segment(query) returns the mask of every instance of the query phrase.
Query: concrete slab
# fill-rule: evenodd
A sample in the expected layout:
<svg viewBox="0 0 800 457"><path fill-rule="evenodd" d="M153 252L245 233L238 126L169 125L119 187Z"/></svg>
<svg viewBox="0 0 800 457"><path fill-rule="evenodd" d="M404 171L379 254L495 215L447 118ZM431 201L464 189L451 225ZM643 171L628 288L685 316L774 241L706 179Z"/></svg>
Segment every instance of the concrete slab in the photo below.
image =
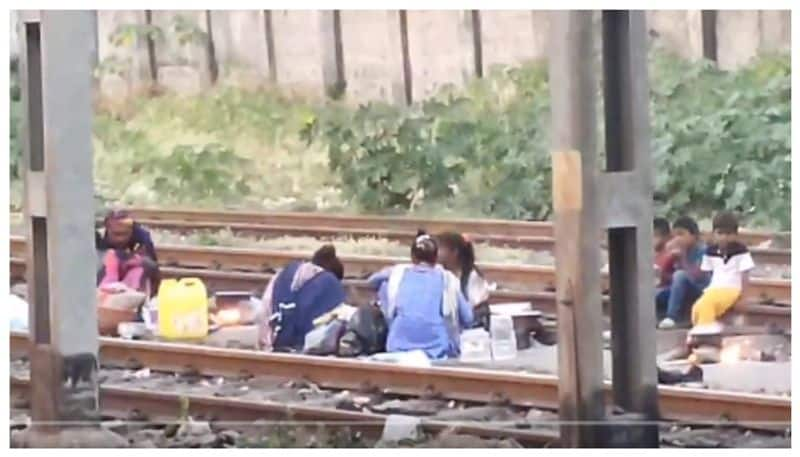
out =
<svg viewBox="0 0 800 457"><path fill-rule="evenodd" d="M710 389L757 393L780 394L791 392L791 362L757 362L741 361L730 364L711 364L703 365L704 375L704 384ZM462 364L456 361L435 362L435 365L466 366L496 370L518 371L542 374L558 374L557 351L557 346L553 346L536 346L519 352L516 359L504 361L495 361L483 364ZM612 359L610 350L603 350L603 359L604 379L611 380L612 366ZM683 368L679 366L671 368Z"/></svg>

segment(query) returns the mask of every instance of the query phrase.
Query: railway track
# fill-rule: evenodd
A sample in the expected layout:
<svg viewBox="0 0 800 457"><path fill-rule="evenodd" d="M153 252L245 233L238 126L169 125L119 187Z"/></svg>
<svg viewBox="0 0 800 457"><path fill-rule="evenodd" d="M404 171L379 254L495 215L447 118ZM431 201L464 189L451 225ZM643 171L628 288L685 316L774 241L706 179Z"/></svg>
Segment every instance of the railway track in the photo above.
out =
<svg viewBox="0 0 800 457"><path fill-rule="evenodd" d="M270 213L149 209L137 208L132 211L141 223L156 229L186 233L202 230L229 230L238 236L272 237L287 236L309 236L321 239L328 239L345 236L355 238L379 238L408 243L414 238L417 229L421 227L435 233L443 231L453 231L470 234L475 242L507 247L549 251L554 250L554 242L552 224L548 222L528 222L493 220L438 220L398 217L351 216L336 214L312 213ZM751 250L756 262L762 264L790 265L791 254L790 249L756 247L763 242L771 240L775 235L767 232L743 231L739 234L745 242L752 246Z"/></svg>
<svg viewBox="0 0 800 457"><path fill-rule="evenodd" d="M100 387L100 402L103 414L125 419L133 408L146 415L150 421L173 422L184 400L188 400L190 416L211 418L223 422L255 422L261 420L290 421L302 423L324 424L327 429L345 428L361 432L372 440L379 440L388 416L379 414L267 401L257 401L193 394L181 394L170 392L155 392L144 388L116 387ZM558 447L558 433L504 428L480 424L461 424L422 418L421 427L426 434L435 435L447 431L488 439L513 439L525 447ZM12 396L30 398L30 380L12 376L10 384Z"/></svg>
<svg viewBox="0 0 800 457"><path fill-rule="evenodd" d="M197 277L204 281L209 291L228 290L240 290L249 291L259 296L273 275L269 273L240 272L174 267L161 267L162 278ZM735 321L741 317L741 325L762 326L773 324L787 332L791 331L791 308L787 305L750 302L736 305L727 318ZM542 292L498 290L491 292L489 302L493 304L528 302L546 316L556 317L556 301L554 292ZM346 279L344 283L347 294L347 302L355 305L368 304L374 300L375 294L364 279ZM12 280L24 281L26 264L24 260L19 258L10 258L10 275ZM606 296L603 301L605 315L609 315L609 303Z"/></svg>
<svg viewBox="0 0 800 457"><path fill-rule="evenodd" d="M233 248L163 245L158 245L158 253L161 266L175 266L233 271L273 272L293 260L311 258L311 253ZM497 283L500 287L516 290L554 290L555 276L555 268L547 266L484 264L478 265L489 280ZM744 299L752 301L789 301L791 296L791 281L760 278L753 278ZM348 277L365 278L370 274L388 266L408 261L403 258L352 255L340 257L345 266L345 272ZM10 237L10 256L16 258L26 258L26 240L22 237ZM604 288L608 287L608 274L603 274Z"/></svg>
<svg viewBox="0 0 800 457"><path fill-rule="evenodd" d="M99 354L103 365L128 366L134 364L159 371L178 372L189 370L208 376L266 376L309 381L326 388L366 391L377 389L388 394L434 397L456 400L485 403L504 401L522 407L555 409L558 404L557 376L491 371L483 369L440 367L422 368L346 359L213 348L202 346L131 341L100 337ZM665 419L702 423L718 423L722 417L744 427L775 430L787 427L791 420L791 400L778 396L659 386L660 412ZM29 353L29 341L27 333L11 332L10 349L12 357L18 358ZM605 392L608 402L612 401L611 385L606 381Z"/></svg>

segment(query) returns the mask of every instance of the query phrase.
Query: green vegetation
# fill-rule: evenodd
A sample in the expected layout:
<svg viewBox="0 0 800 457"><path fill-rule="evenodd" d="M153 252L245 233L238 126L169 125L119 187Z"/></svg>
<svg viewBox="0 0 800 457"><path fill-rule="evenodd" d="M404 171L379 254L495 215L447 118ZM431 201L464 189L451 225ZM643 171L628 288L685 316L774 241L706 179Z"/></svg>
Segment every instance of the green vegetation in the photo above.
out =
<svg viewBox="0 0 800 457"><path fill-rule="evenodd" d="M462 89L444 88L432 98L405 108L375 102L355 109L339 101L313 102L267 90L254 92L231 88L218 88L196 97L164 95L136 100L121 108L98 107L95 122L95 176L97 191L104 198L128 203L163 206L226 207L287 210L356 211L528 219L546 219L551 216L549 137L549 91L546 68L537 63L517 68L498 68ZM690 63L654 50L650 57L652 143L657 213L673 217L684 212L703 219L722 208L742 211L745 225L784 229L790 226L790 61L788 56L764 56L737 72L722 72L705 62ZM12 74L11 138L11 183L18 177L20 150L16 127L19 123L19 105Z"/></svg>

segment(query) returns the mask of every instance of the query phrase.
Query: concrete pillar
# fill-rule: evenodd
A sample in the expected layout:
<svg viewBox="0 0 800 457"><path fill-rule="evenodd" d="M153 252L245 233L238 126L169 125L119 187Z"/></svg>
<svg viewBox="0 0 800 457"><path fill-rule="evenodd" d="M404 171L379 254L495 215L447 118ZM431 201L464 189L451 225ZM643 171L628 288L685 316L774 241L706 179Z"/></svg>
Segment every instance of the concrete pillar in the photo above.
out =
<svg viewBox="0 0 800 457"><path fill-rule="evenodd" d="M444 85L449 84L460 86L475 75L474 50L471 12L463 10L430 10L422 11L414 10L407 12L408 22L408 38L413 90L412 94L413 100L421 100L431 95Z"/></svg>
<svg viewBox="0 0 800 457"><path fill-rule="evenodd" d="M144 28L146 23L144 10L99 10L97 14L97 27L98 63L100 67L99 77L100 89L103 96L112 99L123 99L138 93L152 84L150 65Z"/></svg>
<svg viewBox="0 0 800 457"><path fill-rule="evenodd" d="M92 124L92 69L94 38L91 33L93 25L92 11L23 11L20 25L22 98L25 112L23 126L25 161L25 215L28 226L28 275L30 311L30 335L34 348L31 367L32 389L32 414L34 421L77 419L75 407L97 411L96 381L88 391L62 390L61 365L72 366L74 361L91 374L98 349L95 295L94 217L91 128Z"/></svg>
<svg viewBox="0 0 800 457"><path fill-rule="evenodd" d="M202 10L152 10L152 17L153 25L161 28L164 33L164 40L156 43L155 48L159 85L182 94L196 94L209 88L211 84L211 77L208 47L208 32L206 22L206 12Z"/></svg>
<svg viewBox="0 0 800 457"><path fill-rule="evenodd" d="M269 81L269 65L264 12L260 10L214 10L210 12L215 53L219 69L219 83L252 88L260 86Z"/></svg>
<svg viewBox="0 0 800 457"><path fill-rule="evenodd" d="M760 12L753 10L720 10L717 14L717 35L718 49L717 53L719 68L726 70L732 70L746 64L758 54L761 34L760 23Z"/></svg>
<svg viewBox="0 0 800 457"><path fill-rule="evenodd" d="M667 50L689 60L697 60L703 57L702 20L700 10L646 10L646 16L647 30L657 34L656 42Z"/></svg>
<svg viewBox="0 0 800 457"><path fill-rule="evenodd" d="M403 67L399 12L395 10L342 10L341 15L345 76L347 83L347 100L357 103L379 100L402 105L405 99L404 90Z"/></svg>
<svg viewBox="0 0 800 457"><path fill-rule="evenodd" d="M518 66L529 61L546 58L547 53L546 40L549 29L549 24L546 12L523 10L487 10L480 11L481 23L481 39L483 51L483 73L487 76L494 65L505 65Z"/></svg>

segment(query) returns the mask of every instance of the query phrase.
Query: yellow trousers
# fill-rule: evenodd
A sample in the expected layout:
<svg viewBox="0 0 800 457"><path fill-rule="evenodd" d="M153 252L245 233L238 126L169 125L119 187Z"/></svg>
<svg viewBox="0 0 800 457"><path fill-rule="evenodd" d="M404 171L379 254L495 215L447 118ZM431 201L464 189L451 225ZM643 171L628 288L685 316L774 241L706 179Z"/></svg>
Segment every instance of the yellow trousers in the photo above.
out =
<svg viewBox="0 0 800 457"><path fill-rule="evenodd" d="M714 322L732 307L737 301L741 294L741 290L737 288L708 288L703 293L699 299L693 305L691 314L692 324L696 326L701 325L710 324Z"/></svg>

